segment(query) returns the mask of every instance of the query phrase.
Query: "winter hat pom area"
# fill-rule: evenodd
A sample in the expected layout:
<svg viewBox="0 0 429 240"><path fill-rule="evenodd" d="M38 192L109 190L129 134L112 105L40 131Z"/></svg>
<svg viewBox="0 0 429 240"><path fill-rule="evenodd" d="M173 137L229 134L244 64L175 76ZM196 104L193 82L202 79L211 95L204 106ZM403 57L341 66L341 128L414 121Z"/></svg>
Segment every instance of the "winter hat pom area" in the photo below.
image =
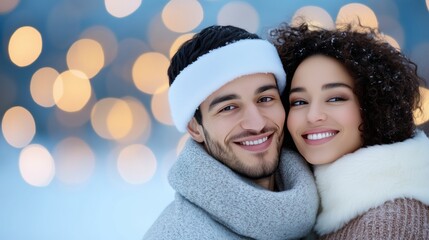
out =
<svg viewBox="0 0 429 240"><path fill-rule="evenodd" d="M201 56L194 62L183 69L175 79L169 90L169 102L173 121L177 129L181 132L186 132L187 124L192 118L197 108L207 97L227 83L239 77L251 74L262 73L271 73L275 76L280 93L284 90L286 83L286 75L276 49L271 43L266 40L260 39L244 39L213 50Z"/></svg>

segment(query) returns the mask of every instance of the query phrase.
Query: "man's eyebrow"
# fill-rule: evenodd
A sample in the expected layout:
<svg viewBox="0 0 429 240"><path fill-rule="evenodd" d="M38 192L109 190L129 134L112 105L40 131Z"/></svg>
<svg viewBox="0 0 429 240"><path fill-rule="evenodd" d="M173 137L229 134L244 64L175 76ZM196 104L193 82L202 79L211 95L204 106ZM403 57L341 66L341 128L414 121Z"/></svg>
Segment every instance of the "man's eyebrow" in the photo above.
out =
<svg viewBox="0 0 429 240"><path fill-rule="evenodd" d="M208 110L209 111L218 104L222 102L231 100L235 99L239 99L239 96L235 94L228 94L230 95L220 96L216 98L215 98L210 102ZM265 85L260 87L255 90L255 94L259 94L268 90L273 89L277 89L277 87L275 84L271 84L269 85Z"/></svg>
<svg viewBox="0 0 429 240"><path fill-rule="evenodd" d="M234 94L228 94L230 95L220 96L218 97L213 99L210 103L209 106L208 111L209 111L218 104L222 102L231 100L236 99L240 98L239 97L238 95Z"/></svg>
<svg viewBox="0 0 429 240"><path fill-rule="evenodd" d="M322 90L333 89L331 88L345 87L350 89L352 90L354 89L350 86L344 83L329 83L322 86ZM305 90L305 88L301 87L295 87L297 88L292 88L289 93L289 95L295 92L304 92Z"/></svg>
<svg viewBox="0 0 429 240"><path fill-rule="evenodd" d="M269 84L271 85L265 85L258 88L255 92L255 94L259 94L268 90L275 89L277 89L277 85L273 84Z"/></svg>

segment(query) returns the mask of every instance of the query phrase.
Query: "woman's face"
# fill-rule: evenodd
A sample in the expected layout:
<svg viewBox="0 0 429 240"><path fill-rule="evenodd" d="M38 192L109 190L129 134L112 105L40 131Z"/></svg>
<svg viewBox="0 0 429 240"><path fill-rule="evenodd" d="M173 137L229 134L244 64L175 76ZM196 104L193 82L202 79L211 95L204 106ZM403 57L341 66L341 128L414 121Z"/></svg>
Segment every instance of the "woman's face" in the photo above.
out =
<svg viewBox="0 0 429 240"><path fill-rule="evenodd" d="M298 66L292 80L289 101L291 105L287 118L287 126L298 150L309 163L316 165L330 163L344 155L353 152L362 146L362 142L361 133L358 128L362 121L360 114L360 108L357 96L353 93L354 81L342 65L334 59L323 55L315 55L306 59Z"/></svg>

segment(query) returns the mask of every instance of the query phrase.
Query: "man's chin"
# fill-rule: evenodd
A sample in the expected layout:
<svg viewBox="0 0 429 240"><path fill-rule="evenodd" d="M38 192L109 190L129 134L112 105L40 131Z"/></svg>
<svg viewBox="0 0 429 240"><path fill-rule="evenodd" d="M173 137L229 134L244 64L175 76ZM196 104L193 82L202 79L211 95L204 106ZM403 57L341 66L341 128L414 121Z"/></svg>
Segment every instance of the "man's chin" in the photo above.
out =
<svg viewBox="0 0 429 240"><path fill-rule="evenodd" d="M271 173L269 173L265 174L267 173L256 175L240 175L248 179L253 180L261 180L272 176L275 172L275 171Z"/></svg>
<svg viewBox="0 0 429 240"><path fill-rule="evenodd" d="M277 171L278 167L278 162L277 160L277 164L273 164L276 165L269 168L260 168L257 170L253 170L253 171L248 169L247 171L237 172L237 173L243 177L253 180L257 180L262 179L269 177L270 177Z"/></svg>

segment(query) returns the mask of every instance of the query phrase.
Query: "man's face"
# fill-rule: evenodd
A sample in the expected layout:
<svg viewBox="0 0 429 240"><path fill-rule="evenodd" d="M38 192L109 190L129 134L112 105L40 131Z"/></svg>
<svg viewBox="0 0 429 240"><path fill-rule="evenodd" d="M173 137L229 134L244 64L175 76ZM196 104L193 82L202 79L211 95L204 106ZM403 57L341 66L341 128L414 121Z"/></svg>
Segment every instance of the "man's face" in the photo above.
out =
<svg viewBox="0 0 429 240"><path fill-rule="evenodd" d="M285 118L285 111L281 102L274 75L259 73L240 77L228 83L209 96L200 106L203 121L201 126L193 118L188 129L192 137L199 142L204 142L207 151L214 157L237 173L251 179L260 179L271 175L278 168L279 156L283 139L283 129Z"/></svg>

